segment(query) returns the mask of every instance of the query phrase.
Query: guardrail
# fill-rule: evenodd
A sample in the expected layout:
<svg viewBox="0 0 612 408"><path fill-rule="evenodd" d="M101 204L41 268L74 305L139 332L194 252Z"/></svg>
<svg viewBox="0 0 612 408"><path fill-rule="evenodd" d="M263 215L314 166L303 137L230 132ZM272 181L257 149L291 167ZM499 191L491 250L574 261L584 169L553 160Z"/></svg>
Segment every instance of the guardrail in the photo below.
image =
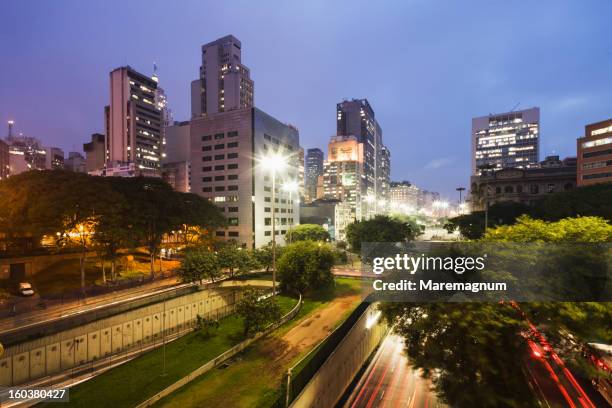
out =
<svg viewBox="0 0 612 408"><path fill-rule="evenodd" d="M193 380L211 370L242 351L254 342L273 331L288 321L294 318L300 310L303 302L301 293L298 302L294 308L286 314L278 321L271 324L262 331L257 333L252 337L231 348L215 358L196 369L186 376L136 406L136 408L143 408L151 406L161 399L167 396L186 385Z"/></svg>

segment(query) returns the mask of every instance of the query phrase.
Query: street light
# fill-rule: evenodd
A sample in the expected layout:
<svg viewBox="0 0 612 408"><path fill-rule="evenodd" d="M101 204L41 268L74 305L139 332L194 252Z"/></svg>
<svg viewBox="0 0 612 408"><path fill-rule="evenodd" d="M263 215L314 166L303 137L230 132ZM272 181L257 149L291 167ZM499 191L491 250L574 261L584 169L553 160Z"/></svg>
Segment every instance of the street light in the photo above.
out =
<svg viewBox="0 0 612 408"><path fill-rule="evenodd" d="M293 212L294 206L292 200L292 194L293 192L298 190L298 183L295 181L288 181L283 185L283 189L289 193L289 202L291 206L291 221L289 224L289 243L293 242L292 241L292 226L294 219L294 210Z"/></svg>
<svg viewBox="0 0 612 408"><path fill-rule="evenodd" d="M462 202L462 192L466 190L466 188L464 187L460 187L456 188L456 192L457 190L459 193L459 204L463 203Z"/></svg>
<svg viewBox="0 0 612 408"><path fill-rule="evenodd" d="M278 154L273 154L263 157L261 160L262 167L266 170L270 171L272 178L272 196L271 200L272 204L271 208L272 214L272 256L273 284L273 297L276 293L276 228L275 223L276 213L275 203L276 173L283 170L287 165L287 158Z"/></svg>

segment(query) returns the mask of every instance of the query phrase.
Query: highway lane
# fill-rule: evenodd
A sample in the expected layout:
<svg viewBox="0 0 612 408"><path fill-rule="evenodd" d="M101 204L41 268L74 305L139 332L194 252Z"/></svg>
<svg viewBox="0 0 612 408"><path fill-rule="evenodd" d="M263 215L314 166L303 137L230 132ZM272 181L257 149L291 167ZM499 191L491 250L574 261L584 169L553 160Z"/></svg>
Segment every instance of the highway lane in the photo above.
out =
<svg viewBox="0 0 612 408"><path fill-rule="evenodd" d="M392 333L383 340L379 349L345 404L345 408L366 408L383 407L394 408L398 407L407 408L428 408L447 407L440 403L432 390L430 381L422 378L417 371L410 366L403 350L404 344L402 338Z"/></svg>

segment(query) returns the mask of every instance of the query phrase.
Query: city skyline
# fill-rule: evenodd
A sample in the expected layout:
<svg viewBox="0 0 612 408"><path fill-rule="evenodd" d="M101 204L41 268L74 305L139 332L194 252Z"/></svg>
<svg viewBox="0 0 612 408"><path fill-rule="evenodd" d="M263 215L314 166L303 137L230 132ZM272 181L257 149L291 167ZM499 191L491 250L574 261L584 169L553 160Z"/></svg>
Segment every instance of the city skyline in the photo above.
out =
<svg viewBox="0 0 612 408"><path fill-rule="evenodd" d="M158 64L160 81L177 120L190 119L190 83L198 74L201 45L231 33L243 42L245 60L259 89L254 104L299 128L303 147L324 149L335 128L334 105L344 98L367 98L374 107L377 118L385 130L385 143L391 151L392 180L406 179L429 190L440 191L445 198L454 199L456 186L467 186L470 172L470 127L472 118L513 109L520 102L519 109L535 106L541 107L541 158L553 153L563 156L575 156L576 138L584 134L584 125L607 119L612 81L607 74L612 66L612 58L606 56L605 18L612 6L605 3L587 10L568 2L544 2L524 8L509 8L478 2L465 11L448 2L442 12L438 6L417 2L379 9L370 4L350 7L315 2L307 5L268 4L261 10L247 3L224 7L212 3L188 2L176 7L148 1L146 8L137 2L130 3L121 15L113 14L113 2L83 7L65 0L61 6L41 3L33 9L27 2L2 6L7 18L1 32L8 57L0 81L0 120L16 120L16 131L41 139L45 145L78 151L91 134L105 129L101 107L108 104L108 71L127 64L144 74L153 74L153 61ZM154 42L131 17L138 11L163 23L155 30L169 29L167 34L156 33ZM113 19L112 27L91 28L103 17ZM135 28L133 36L125 41L125 34ZM263 31L257 21L268 24ZM348 29L359 25L359 32ZM311 30L314 23L322 29Z"/></svg>

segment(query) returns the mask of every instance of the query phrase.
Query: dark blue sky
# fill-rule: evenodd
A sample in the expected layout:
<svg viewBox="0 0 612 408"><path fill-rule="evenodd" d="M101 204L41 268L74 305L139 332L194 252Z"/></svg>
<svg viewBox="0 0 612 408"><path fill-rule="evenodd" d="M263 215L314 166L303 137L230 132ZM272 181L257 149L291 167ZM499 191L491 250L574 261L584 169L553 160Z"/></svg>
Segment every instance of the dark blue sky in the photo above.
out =
<svg viewBox="0 0 612 408"><path fill-rule="evenodd" d="M575 154L576 137L583 134L584 124L612 117L612 1L493 1L420 0L388 1L216 1L32 1L3 1L0 6L0 120L16 119L17 130L68 150L79 150L92 132L103 131L103 106L108 103L108 71L126 63L145 73L151 73L154 60L177 121L189 119L189 82L198 75L201 45L231 32L243 42L243 63L250 67L255 84L255 104L281 120L298 126L302 146L326 148L329 136L335 133L335 104L343 98L368 98L382 127L385 142L392 151L392 179L405 179L454 199L454 187L469 183L471 117L511 110L519 101L521 108L540 106L542 115L542 156L555 152L563 156Z"/></svg>

